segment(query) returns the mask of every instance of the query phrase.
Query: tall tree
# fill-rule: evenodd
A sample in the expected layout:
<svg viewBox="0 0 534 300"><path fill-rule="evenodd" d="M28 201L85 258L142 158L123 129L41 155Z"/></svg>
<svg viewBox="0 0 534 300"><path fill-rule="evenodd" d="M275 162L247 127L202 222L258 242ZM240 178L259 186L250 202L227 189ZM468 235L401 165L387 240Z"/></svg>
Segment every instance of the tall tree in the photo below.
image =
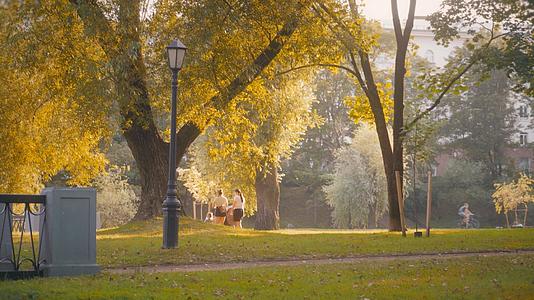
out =
<svg viewBox="0 0 534 300"><path fill-rule="evenodd" d="M352 79L342 72L333 72L329 70L322 70L315 75L313 84L314 90L314 101L311 109L321 118L321 124L308 129L302 140L297 146L291 158L282 162L282 168L284 175L282 182L282 205L287 207L287 218L294 216L292 211L295 206L309 213L302 214L309 223L305 226L316 226L320 223L327 226L330 224L330 209L325 202L325 194L322 187L327 183L334 168L335 151L347 144L352 136L355 125L348 115L348 110L344 103L344 99L354 94L354 88ZM295 198L294 190L301 192L307 196ZM297 203L301 198L303 203ZM297 221L292 219L291 223Z"/></svg>
<svg viewBox="0 0 534 300"><path fill-rule="evenodd" d="M144 30L140 1L117 1L113 3L111 18L105 13L103 5L95 1L73 1L76 9L87 30L95 35L113 68L111 72L116 85L116 91L120 100L120 113L122 117L122 129L140 171L142 191L141 202L136 218L149 218L160 213L161 202L165 192L165 185L168 144L163 139L156 125L151 105L148 83L148 75L143 51L145 43L141 34ZM242 11L238 11L239 6L227 8L227 14L222 14L213 7L217 4L212 1L203 1L195 3L176 1L155 4L155 14L161 13L169 16L170 20L177 22L174 29L179 26L188 29L194 29L188 34L195 34L200 25L208 25L201 29L210 34L199 35L204 40L184 40L192 49L189 63L191 71L207 67L201 55L210 56L213 62L223 58L214 52L221 41L217 35L221 31L214 28L216 24L230 23L231 37L236 38L246 30L245 26L237 27L230 21L233 17L250 26L249 30L265 30L254 23L246 14L257 14L266 13L267 4L252 6L241 5ZM207 111L222 109L253 82L277 55L296 29L298 25L297 13L301 8L299 4L287 8L287 14L271 16L279 22L277 31L270 31L269 38L259 47L253 47L247 57L239 57L243 63L237 62L238 56L224 65L227 69L217 72L220 64L210 71L216 76L223 76L223 79L216 83L221 85L204 100L203 109ZM188 146L198 137L210 120L182 121L177 134L177 157L179 161L184 155ZM180 11L193 18L172 19L173 12ZM209 20L210 24L201 24L199 17ZM193 75L185 74L184 83L191 84L188 77ZM209 43L213 43L217 46L209 50ZM217 50L232 50L233 46ZM184 29L177 31L185 36ZM185 97L190 96L182 92ZM229 18L227 23L224 18Z"/></svg>
<svg viewBox="0 0 534 300"><path fill-rule="evenodd" d="M323 29L308 21L310 16L309 1L225 1L211 0L191 1L169 0L154 1L126 0L99 1L93 0L60 0L49 3L18 3L8 4L8 9L13 10L20 24L26 19L34 20L33 12L38 12L45 28L38 32L34 27L14 26L9 34L20 34L24 36L46 36L55 29L46 25L46 20L57 18L64 28L72 27L81 28L73 37L65 36L60 51L75 50L81 45L101 54L92 68L84 70L84 76L107 83L108 87L104 90L112 94L108 99L117 110L119 125L138 166L142 189L140 206L136 218L149 218L160 213L161 203L166 190L168 136L162 116L168 109L168 72L164 58L164 48L173 38L180 37L189 48L186 65L180 74L180 100L178 120L179 128L177 135L177 158L183 158L190 144L234 103L240 101L239 97L260 77L265 75L271 63L276 59L287 64L309 60L312 56L298 54L315 49L323 42L314 38L320 35L310 29ZM32 45L42 54L48 52L53 56L58 54L49 50L56 46L49 43ZM77 56L64 64L68 66L78 65ZM287 49L287 55L280 59L281 49ZM67 17L59 18L58 12L65 12ZM75 43L75 38L92 43L83 42ZM29 46L18 51L29 51ZM31 4L31 10L23 9Z"/></svg>
<svg viewBox="0 0 534 300"><path fill-rule="evenodd" d="M493 208L489 200L491 196L491 190L488 186L484 173L484 167L482 163L463 159L453 159L448 162L448 167L441 176L433 178L432 183L432 191L433 195L432 206L432 215L435 216L437 221L445 226L457 226L457 211L460 206L465 203L469 203L471 210L476 213L478 219L482 224L495 225L491 220L494 215Z"/></svg>
<svg viewBox="0 0 534 300"><path fill-rule="evenodd" d="M400 20L396 0L391 1L392 14L396 44L394 75L391 81L393 85L393 122L392 141L387 126L386 103L389 99L389 84L381 84L376 81L376 72L373 72L373 65L370 56L371 51L376 44L376 37L361 38L364 34L360 15L355 0L348 0L348 7L331 7L317 1L315 8L316 13L325 23L329 25L332 31L345 51L348 59L348 65L333 66L343 69L355 77L368 102L379 140L388 189L389 217L389 230L401 230L395 178L395 172L398 171L403 174L404 101L404 81L406 73L406 59L410 37L414 19L416 0L411 0L407 19L403 30Z"/></svg>
<svg viewBox="0 0 534 300"><path fill-rule="evenodd" d="M318 2L314 7L317 14L331 30L346 54L347 62L340 65L330 64L322 64L344 70L353 76L362 90L368 103L380 142L385 173L387 177L390 220L389 226L390 230L400 230L400 218L396 191L395 172L399 171L403 175L403 141L408 133L418 121L425 117L437 107L448 92L457 89L457 84L464 74L480 61L491 47L510 33L498 33L498 23L513 24L519 12L526 16L528 11L524 5L515 5L516 1L505 1L503 5L490 6L493 12L510 6L514 8L510 13L500 14L496 13L492 14L482 13L485 6L476 4L484 1L475 1L455 11L456 6L450 5L449 14L454 15L454 19L443 18L444 22L433 22L437 38L445 42L458 35L458 30L450 30L453 21L458 22L469 13L478 12L480 14L471 14L467 20L468 25L476 24L480 15L491 23L485 35L473 30L468 31L472 36L468 54L455 65L449 65L447 70L438 70L438 72L431 72L423 78L426 84L424 89L426 93L421 94L419 98L427 107L422 109L410 120L406 120L404 115L405 85L407 66L406 62L414 19L416 0L411 0L404 28L401 23L396 0L391 0L393 27L396 42L394 72L389 81L393 88L391 100L389 94L388 82L381 84L377 81L377 70L373 66L370 54L376 45L376 37L362 38L362 21L358 14L358 8L355 0L347 0L347 6L331 6ZM387 130L387 103L393 100L392 125L392 143ZM529 45L528 38L517 43L522 46ZM525 18L521 18L520 25L525 24ZM447 14L439 12L441 16Z"/></svg>
<svg viewBox="0 0 534 300"><path fill-rule="evenodd" d="M353 132L355 125L349 117L347 108L344 104L344 99L353 95L354 89L352 80L343 72L333 72L329 70L321 70L316 76L314 80L314 102L312 108L322 119L322 124L308 130L298 148L290 161L286 162L288 173L286 176L294 177L290 180L300 181L311 176L323 174L332 172L333 168L334 154L336 150L346 145ZM311 183L315 180L311 181L306 183Z"/></svg>
<svg viewBox="0 0 534 300"><path fill-rule="evenodd" d="M205 138L193 144L193 159L187 172L199 171L201 176L192 180L202 180L205 186L222 187L229 191L238 186L243 190L247 199L246 211L248 215L256 211L255 229L279 229L279 175L280 161L288 157L308 126L313 126L317 121L310 109L312 102L311 91L306 92L305 85L301 75L296 78L280 77L273 81L265 81L258 87L246 95L242 102L220 118L217 123L206 132ZM189 181L186 186L193 185Z"/></svg>

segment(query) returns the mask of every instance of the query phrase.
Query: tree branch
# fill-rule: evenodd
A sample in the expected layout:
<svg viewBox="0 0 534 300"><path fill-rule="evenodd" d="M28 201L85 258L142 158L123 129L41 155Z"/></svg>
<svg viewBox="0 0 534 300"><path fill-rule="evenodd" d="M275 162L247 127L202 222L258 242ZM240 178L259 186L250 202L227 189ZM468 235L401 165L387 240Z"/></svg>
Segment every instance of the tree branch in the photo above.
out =
<svg viewBox="0 0 534 300"><path fill-rule="evenodd" d="M319 2L318 5L343 31L347 38L341 37L338 31L331 29L341 41L347 50L350 60L350 62L354 68L352 74L356 76L360 85L364 91L367 97L372 110L381 146L381 148L385 156L391 156L392 151L384 113L373 74L368 54L358 46L357 40L352 34L348 27L323 3ZM354 49L357 49L363 74L363 77L361 74L353 52ZM352 9L351 13L357 13L356 9ZM356 18L359 16L355 15L352 17ZM316 14L321 15L317 10ZM324 17L320 16L324 22Z"/></svg>
<svg viewBox="0 0 534 300"><path fill-rule="evenodd" d="M359 52L360 62L362 66L362 70L364 74L366 82L369 92L368 99L374 115L375 117L375 123L385 123L385 117L380 99L378 92L378 89L375 82L373 74L368 55L365 53Z"/></svg>
<svg viewBox="0 0 534 300"><path fill-rule="evenodd" d="M242 70L242 72L216 95L203 105L206 107L212 106L218 109L223 109L234 98L240 93L244 91L249 84L253 82L261 73L274 59L282 49L299 25L299 18L294 16L289 19L265 48L256 57L252 63ZM203 126L198 125L193 122L189 121L182 126L176 134L178 142L177 154L179 158L185 154L188 148L203 131ZM206 124L209 124L210 120L209 118Z"/></svg>
<svg viewBox="0 0 534 300"><path fill-rule="evenodd" d="M473 59L464 69L451 79L451 80L445 87L434 101L433 104L426 109L421 113L414 118L405 128L410 128L422 118L428 114L438 106L443 98L453 85L480 59ZM407 130L404 131L407 132Z"/></svg>
<svg viewBox="0 0 534 300"><path fill-rule="evenodd" d="M410 0L410 4L407 21L404 29L403 38L403 49L406 49L408 45L411 34L413 28L415 13L416 4L416 0Z"/></svg>
<svg viewBox="0 0 534 300"><path fill-rule="evenodd" d="M316 67L329 67L334 68L341 69L355 76L357 76L357 74L351 69L345 66L336 64L324 63L316 63L314 64L309 64L295 67L276 73L276 76L279 76L284 75L291 72L296 71L307 68Z"/></svg>
<svg viewBox="0 0 534 300"><path fill-rule="evenodd" d="M353 49L357 49L359 53L364 53L359 47L355 39L350 32L346 25L338 18L334 15L326 5L322 3L318 3L319 7L342 28L346 35L348 36L352 43L350 45L343 36L336 30L331 26L329 22L325 19L317 8L313 7L314 12L315 11L316 15L320 17L323 21L336 36L341 42L346 49L349 55L350 62L354 68L348 71L356 77L363 91L364 91L367 96L369 91L368 85L364 80L359 69L358 65L354 56ZM351 10L353 14L357 14L357 11L355 3L352 3ZM354 16L356 19L357 15Z"/></svg>
<svg viewBox="0 0 534 300"><path fill-rule="evenodd" d="M328 21L324 18L317 8L312 7L316 14L316 15L320 17L323 21L342 43L348 51L355 49L359 51L361 50L357 42L357 39L353 36L351 32L344 22L337 17L324 3L320 2L316 4L318 4L321 10L323 10L336 24L342 28L344 36L340 35L340 33L332 27ZM350 39L350 43L346 42Z"/></svg>
<svg viewBox="0 0 534 300"><path fill-rule="evenodd" d="M401 46L403 41L403 35L399 16L397 0L391 0L392 16L393 20L394 30L397 44L397 48Z"/></svg>
<svg viewBox="0 0 534 300"><path fill-rule="evenodd" d="M368 87L362 76L357 64L354 54L352 51L349 51L349 55L350 61L354 69L355 75L362 89L369 98L369 92Z"/></svg>
<svg viewBox="0 0 534 300"><path fill-rule="evenodd" d="M108 58L115 56L116 48L119 44L115 37L113 28L99 6L96 0L69 0L76 8L77 13L85 25L85 27L92 30L88 30L95 36Z"/></svg>
<svg viewBox="0 0 534 300"><path fill-rule="evenodd" d="M211 98L208 104L213 106L218 109L222 109L236 96L240 93L254 80L258 77L261 73L274 59L282 49L299 25L299 17L294 16L289 19L270 42L254 60L251 64L246 67L236 78L225 87L223 92Z"/></svg>

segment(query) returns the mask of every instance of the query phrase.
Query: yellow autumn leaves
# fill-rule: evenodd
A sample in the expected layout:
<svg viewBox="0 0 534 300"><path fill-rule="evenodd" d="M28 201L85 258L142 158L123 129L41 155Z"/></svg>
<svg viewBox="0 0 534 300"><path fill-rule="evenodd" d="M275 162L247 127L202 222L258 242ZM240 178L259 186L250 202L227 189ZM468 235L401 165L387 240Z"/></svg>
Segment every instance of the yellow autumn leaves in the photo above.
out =
<svg viewBox="0 0 534 300"><path fill-rule="evenodd" d="M363 122L370 124L374 124L374 116L369 103L368 97L359 90L354 96L350 96L345 98L344 102L349 109L349 115L356 123ZM379 82L376 83L377 89L382 107L385 116L386 122L388 122L393 112L393 97L392 99L393 89L392 84L389 82L383 83Z"/></svg>
<svg viewBox="0 0 534 300"><path fill-rule="evenodd" d="M38 3L31 2L25 3L14 1L0 9L0 91L0 193L36 193L42 188L42 184L58 176L69 184L84 185L103 170L106 160L100 149L102 138L108 136L110 132L108 114L110 106L105 100L106 86L93 71L99 67L101 54L91 41L84 38L81 24L76 22L72 11L48 2ZM26 16L25 22L20 16ZM64 26L67 21L70 26Z"/></svg>

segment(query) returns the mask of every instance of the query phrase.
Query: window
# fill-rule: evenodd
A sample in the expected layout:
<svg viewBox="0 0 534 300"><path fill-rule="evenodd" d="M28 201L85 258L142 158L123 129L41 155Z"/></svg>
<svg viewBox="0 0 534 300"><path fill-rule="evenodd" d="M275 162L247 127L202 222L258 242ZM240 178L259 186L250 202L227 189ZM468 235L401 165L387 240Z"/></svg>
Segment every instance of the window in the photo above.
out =
<svg viewBox="0 0 534 300"><path fill-rule="evenodd" d="M434 165L432 165L430 166L431 170L431 175L432 177L436 177L438 175L437 172L437 167Z"/></svg>
<svg viewBox="0 0 534 300"><path fill-rule="evenodd" d="M425 51L424 57L429 61L429 62L434 63L434 52L432 50L429 50Z"/></svg>
<svg viewBox="0 0 534 300"><path fill-rule="evenodd" d="M531 165L531 160L528 158L520 158L519 160L518 167L521 172L527 175L531 174L530 173Z"/></svg>
<svg viewBox="0 0 534 300"><path fill-rule="evenodd" d="M528 142L527 139L527 133L520 133L519 136L519 144L522 146L526 146Z"/></svg>
<svg viewBox="0 0 534 300"><path fill-rule="evenodd" d="M528 116L528 107L527 105L523 105L519 107L519 116L523 118L527 118Z"/></svg>

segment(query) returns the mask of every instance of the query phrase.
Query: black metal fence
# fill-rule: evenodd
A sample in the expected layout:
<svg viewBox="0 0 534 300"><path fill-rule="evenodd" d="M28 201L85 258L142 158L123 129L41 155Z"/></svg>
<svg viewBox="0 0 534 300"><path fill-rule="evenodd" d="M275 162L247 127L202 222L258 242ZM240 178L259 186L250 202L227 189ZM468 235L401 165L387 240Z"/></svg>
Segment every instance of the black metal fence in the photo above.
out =
<svg viewBox="0 0 534 300"><path fill-rule="evenodd" d="M5 279L13 279L26 278L36 276L43 276L39 266L44 262L41 259L42 231L45 227L46 218L45 209L46 196L42 195L30 195L0 194L0 280Z"/></svg>

